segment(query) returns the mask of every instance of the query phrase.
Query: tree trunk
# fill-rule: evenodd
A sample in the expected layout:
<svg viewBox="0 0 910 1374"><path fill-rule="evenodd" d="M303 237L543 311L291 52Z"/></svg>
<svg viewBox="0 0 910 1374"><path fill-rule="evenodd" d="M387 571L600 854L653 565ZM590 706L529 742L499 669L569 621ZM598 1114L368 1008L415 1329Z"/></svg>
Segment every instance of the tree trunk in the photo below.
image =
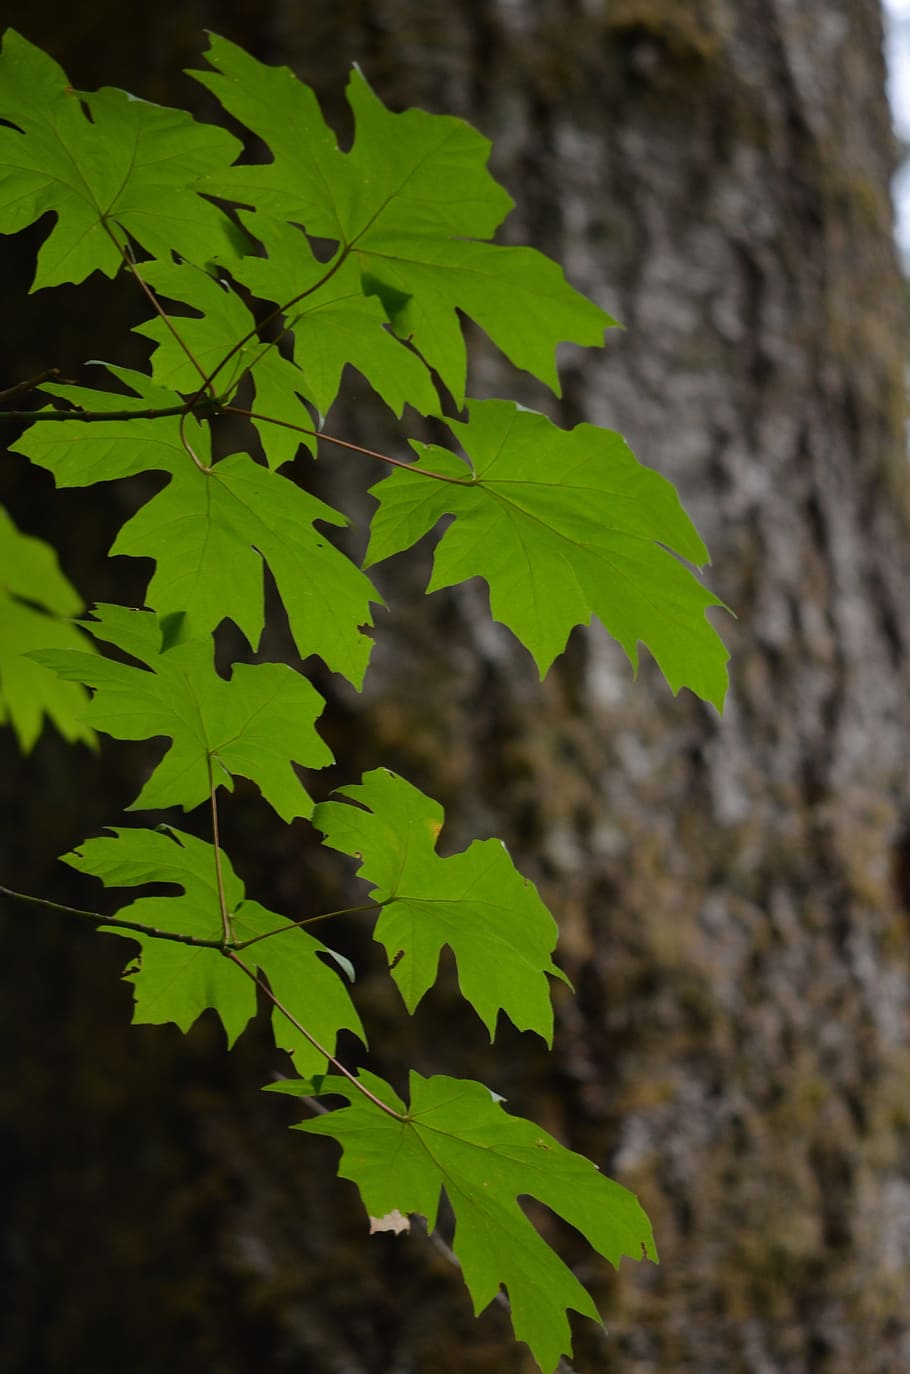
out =
<svg viewBox="0 0 910 1374"><path fill-rule="evenodd" d="M377 955L352 934L380 1061L481 1077L639 1194L655 1225L662 1266L626 1265L616 1278L560 1235L607 1314L608 1337L578 1324L578 1370L881 1374L910 1366L910 1058L907 1046L910 957L910 597L910 489L904 440L904 312L887 192L895 154L883 89L880 12L873 0L613 0L377 1L306 8L276 3L233 8L221 31L315 83L338 119L345 68L356 59L387 103L462 112L494 139L494 168L519 202L509 234L563 260L570 279L624 321L603 355L566 351L561 406L481 349L472 394L514 394L569 424L585 419L622 430L640 458L675 481L715 557L710 583L737 615L717 620L732 649L732 690L723 720L686 693L674 700L649 661L634 682L623 656L598 627L576 635L543 686L529 658L490 617L483 585L420 599L429 550L391 564L383 583L390 606L364 696L334 694L332 728L340 782L385 761L446 804L453 848L477 834L500 833L556 911L576 998L560 998L554 1060L504 1027L493 1050L444 984L410 1027L381 1029L396 1009ZM128 995L111 981L122 951L47 924L35 930L9 999L27 1046L3 1130L20 1181L11 1221L7 1370L314 1370L318 1373L530 1369L495 1307L476 1324L447 1261L416 1241L367 1237L348 1185L329 1181L334 1148L282 1133L283 1105L254 1091L277 1063L265 1036L226 1060L208 1021L185 1040L165 1029L127 1030ZM14 4L13 24L58 55L81 87L104 81L184 104L193 94L166 92L164 72L193 59L203 7L175 4L164 18L110 8L115 44L132 44L145 23L149 73L133 74L105 50L65 51L61 20L40 25L40 6ZM86 775L85 761L46 741L35 763L56 815L42 827L47 794L24 805L35 868L116 815L131 753ZM334 865L299 831L260 833L262 900L293 907L301 890L339 888ZM47 334L22 346L33 369L58 361L61 345ZM35 516L48 491L18 478L12 501ZM356 438L385 424L359 407L344 422ZM242 854L260 812L226 838ZM73 567L90 564L52 515ZM357 505L347 468L327 483ZM96 524L93 495L66 508Z"/></svg>

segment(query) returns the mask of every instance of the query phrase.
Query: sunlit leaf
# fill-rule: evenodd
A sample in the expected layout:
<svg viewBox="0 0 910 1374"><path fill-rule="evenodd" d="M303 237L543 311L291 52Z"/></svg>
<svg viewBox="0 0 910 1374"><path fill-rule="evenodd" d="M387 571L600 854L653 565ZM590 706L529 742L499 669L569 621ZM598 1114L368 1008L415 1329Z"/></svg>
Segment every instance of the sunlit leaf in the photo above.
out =
<svg viewBox="0 0 910 1374"><path fill-rule="evenodd" d="M517 872L501 840L475 840L466 851L443 859L435 851L443 820L443 808L392 772L380 768L364 776L362 783L338 790L355 805L335 802L319 804L314 813L314 825L325 834L327 844L360 859L359 874L373 884L371 897L383 906L374 934L387 950L391 970L409 1011L413 1011L436 978L440 952L447 945L456 956L461 993L474 1006L493 1038L500 1008L519 1029L532 1029L551 1041L553 1018L547 975L565 977L550 958L558 936L555 923L531 883Z"/></svg>
<svg viewBox="0 0 910 1374"><path fill-rule="evenodd" d="M646 644L675 692L684 685L721 708L727 684L727 650L705 615L707 607L722 604L679 559L702 565L708 553L668 480L638 462L620 435L585 423L565 432L544 416L503 401L478 401L471 404L469 421L449 424L471 460L470 467L445 448L415 443L418 460L410 469L398 468L372 490L381 505L373 520L368 566L412 545L448 513L456 516L437 546L429 591L481 576L488 582L492 615L510 628L532 653L542 675L565 646L570 630L597 615L638 669L638 642ZM422 468L451 480L437 481L421 474Z"/></svg>
<svg viewBox="0 0 910 1374"><path fill-rule="evenodd" d="M140 897L115 913L118 918L135 921L158 929L216 941L223 935L214 846L172 828L153 830L113 828L109 835L88 839L63 858L71 867L100 878L108 887L133 887L150 883L174 884L182 890L180 895ZM287 920L245 897L244 887L222 849L220 859L225 899L236 941L257 940L237 957L265 976L277 1000L287 1005L305 1008L305 1028L330 1053L342 1028L363 1037L362 1027L343 980L318 956L331 954L322 943L300 928L284 928ZM185 1032L206 1008L213 1008L221 1019L230 1047L256 1012L256 988L250 977L218 949L183 944L111 927L100 929L138 942L141 952L138 963L127 974L135 989L134 1022L159 1024L172 1021ZM271 1017L276 1044L292 1053L300 1074L321 1073L327 1060L276 1006Z"/></svg>
<svg viewBox="0 0 910 1374"><path fill-rule="evenodd" d="M570 1309L600 1321L591 1294L540 1236L518 1203L524 1195L541 1201L582 1233L594 1250L618 1267L622 1257L657 1259L650 1223L633 1194L601 1173L591 1161L567 1149L533 1122L508 1114L483 1084L438 1075L428 1079L410 1072L410 1103L406 1106L380 1077L363 1071L358 1080L403 1119L379 1111L345 1079L332 1075L318 1084L318 1091L343 1096L350 1105L301 1123L297 1129L338 1139L343 1151L338 1173L356 1183L370 1218L417 1212L434 1228L443 1190L455 1215L454 1247L477 1314L493 1300L502 1284L507 1290L515 1336L526 1342L546 1374L573 1348L566 1313ZM274 1091L311 1096L314 1085L291 1080L271 1085Z"/></svg>

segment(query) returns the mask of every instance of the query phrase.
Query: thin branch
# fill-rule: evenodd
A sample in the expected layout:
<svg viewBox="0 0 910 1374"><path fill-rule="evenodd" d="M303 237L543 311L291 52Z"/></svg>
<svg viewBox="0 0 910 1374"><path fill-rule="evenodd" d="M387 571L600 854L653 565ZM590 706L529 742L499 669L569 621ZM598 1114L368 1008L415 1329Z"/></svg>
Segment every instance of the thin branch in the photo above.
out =
<svg viewBox="0 0 910 1374"><path fill-rule="evenodd" d="M75 408L68 410L0 411L0 421L49 422L71 421L96 422L142 419L154 420L182 415L192 408L188 401L182 404L169 407L96 412Z"/></svg>
<svg viewBox="0 0 910 1374"><path fill-rule="evenodd" d="M226 899L221 858L221 851L216 791L210 753L207 757L207 765L212 823L212 830L216 883L223 936L222 948L229 947L233 941L233 932Z"/></svg>
<svg viewBox="0 0 910 1374"><path fill-rule="evenodd" d="M134 260L132 252L128 244L119 246L124 262L159 317L202 379L202 385L180 413L179 434L180 441L185 451L200 472L206 473L211 469L199 459L186 435L185 428L187 413L201 401L206 392L214 399L215 391L202 366L182 336L171 318L160 304L155 293L141 275ZM106 221L105 228L116 245L117 241Z"/></svg>
<svg viewBox="0 0 910 1374"><path fill-rule="evenodd" d="M171 407L92 412L79 409L68 411L53 410L0 412L0 421L61 421L74 419L86 422L180 417L179 435L182 446L200 472L209 473L212 468L200 460L186 436L185 427L187 417L199 408L235 414L251 420L274 424L421 476L455 485L472 486L474 477L458 478L436 472L318 430L221 402L214 394L213 380L232 357L251 339L295 304L321 287L338 271L349 251L346 247L330 269L314 284L262 319L227 352L213 371L207 375L139 272L127 247L117 244L125 264L150 301L153 307L202 377L201 387L182 404ZM50 371L0 396L34 385L57 371ZM275 342L271 340L245 371L249 371ZM112 240L118 242L108 227L104 225Z"/></svg>
<svg viewBox="0 0 910 1374"><path fill-rule="evenodd" d="M372 1092L307 1030L273 993L267 982L256 973L231 949L223 949L225 956L248 976L264 994L274 1007L281 1012L300 1034L343 1076L349 1081L356 1090L387 1115L400 1122L406 1122L408 1118L400 1114Z"/></svg>
<svg viewBox="0 0 910 1374"><path fill-rule="evenodd" d="M235 941L232 937L209 939L164 930L138 922L117 918L98 912L71 907L46 899L18 892L0 885L0 894L22 902L62 913L79 916L119 928L135 931L153 938L212 949L242 951L263 940L290 930L306 927L333 917L354 914L373 909L380 910L383 903L373 903L329 912L291 922L243 941Z"/></svg>
<svg viewBox="0 0 910 1374"><path fill-rule="evenodd" d="M186 437L185 430L186 417L198 409L211 413L219 408L218 399L198 402L191 398L184 403L170 407L94 412L78 408L66 410L14 411L0 411L0 421L43 422L59 422L75 420L83 422L128 421L136 419L153 420L163 418L180 417L179 435L182 446L199 470L206 473L211 471L210 467L202 463Z"/></svg>
<svg viewBox="0 0 910 1374"><path fill-rule="evenodd" d="M75 908L45 899L17 892L0 885L0 894L21 902L66 914L87 918L105 925L146 935L153 938L194 946L219 950L224 950L224 941L220 939L207 939L186 934L166 931L141 923L113 917L97 912Z"/></svg>
<svg viewBox="0 0 910 1374"><path fill-rule="evenodd" d="M0 391L0 403L13 397L24 393L41 386L46 381L59 378L61 374L60 368L49 368L29 379L24 380L10 387Z"/></svg>
<svg viewBox="0 0 910 1374"><path fill-rule="evenodd" d="M233 943L232 948L238 952L248 948L260 941L293 929L303 928L334 917L381 909L384 903L370 903L363 905L332 911L296 921L287 922L281 926L243 941Z"/></svg>
<svg viewBox="0 0 910 1374"><path fill-rule="evenodd" d="M474 477L456 478L423 468L414 463L404 461L318 430L231 405L226 405L222 408L225 413L236 414L252 420L261 421L281 426L374 459L417 475L456 485L470 486L475 484Z"/></svg>

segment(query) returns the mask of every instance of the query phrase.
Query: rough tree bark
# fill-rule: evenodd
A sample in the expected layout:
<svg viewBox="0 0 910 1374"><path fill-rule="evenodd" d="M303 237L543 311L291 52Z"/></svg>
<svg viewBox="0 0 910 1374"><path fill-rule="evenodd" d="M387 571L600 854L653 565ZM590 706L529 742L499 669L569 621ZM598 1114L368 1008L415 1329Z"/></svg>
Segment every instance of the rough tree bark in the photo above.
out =
<svg viewBox="0 0 910 1374"><path fill-rule="evenodd" d="M559 912L576 999L560 1001L555 1065L507 1031L493 1068L474 1025L458 1022L447 990L388 1046L423 1067L481 1075L641 1194L658 1230L662 1267L585 1272L604 1302L610 1338L579 1328L578 1370L881 1373L910 1366L910 1058L907 1047L910 922L910 489L904 440L904 317L887 188L895 154L884 96L880 12L874 0L539 0L449 0L445 5L353 0L345 6L236 5L213 25L271 61L291 61L337 111L346 65L356 58L387 101L463 112L494 138L496 168L520 204L511 232L565 261L569 275L627 325L602 356L566 355L566 399L558 408L524 382L522 396L570 424L584 418L621 429L641 458L676 481L715 557L712 585L732 607L733 688L723 721L686 695L674 700L648 664L638 680L599 630L579 635L543 687L506 632L490 626L482 587L419 601L413 564L389 569L390 614L364 698L335 696L332 725L342 778L381 760L399 768L449 806L454 840L500 832ZM120 952L42 924L25 955L9 1001L27 1047L4 1118L6 1171L20 1177L9 1233L11 1335L2 1369L347 1370L528 1370L495 1310L476 1326L444 1263L410 1242L362 1239L358 1206L326 1181L333 1149L282 1134L275 1102L255 1098L267 1042L237 1052L228 1065L210 1025L188 1037L126 1029L127 995L106 990ZM91 773L46 741L32 773L7 771L37 866L113 814L129 760ZM136 75L71 31L49 10L14 4L11 22L56 53L83 86L106 80L167 100L166 71L193 53L208 17L199 3L156 12ZM294 904L302 887L338 882L301 835L260 837L264 899ZM393 1007L375 958L356 942L373 1016ZM116 44L129 45L150 20L110 9ZM511 386L486 354L474 373L475 394ZM48 494L19 476L11 500L36 517ZM38 370L64 348L47 334L26 341ZM85 557L58 515L49 519L78 567ZM349 424L376 435L360 406ZM94 526L94 507L66 508Z"/></svg>

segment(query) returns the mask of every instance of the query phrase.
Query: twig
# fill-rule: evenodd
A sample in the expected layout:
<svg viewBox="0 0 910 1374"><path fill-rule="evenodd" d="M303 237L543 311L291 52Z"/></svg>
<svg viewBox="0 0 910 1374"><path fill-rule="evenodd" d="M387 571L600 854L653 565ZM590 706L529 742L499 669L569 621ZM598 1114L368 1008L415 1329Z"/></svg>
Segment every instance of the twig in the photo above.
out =
<svg viewBox="0 0 910 1374"><path fill-rule="evenodd" d="M181 444L185 451L199 471L205 474L210 474L212 469L211 465L207 465L202 462L198 456L187 438L185 429L187 416L189 412L185 409L181 414L178 429L179 436Z"/></svg>
<svg viewBox="0 0 910 1374"><path fill-rule="evenodd" d="M231 405L225 405L222 409L227 413L236 414L249 419L278 425L377 460L412 473L455 485L471 486L475 484L475 479L471 476L458 478L421 468L418 464L401 460L352 442L331 435L325 432Z"/></svg>
<svg viewBox="0 0 910 1374"><path fill-rule="evenodd" d="M327 1107L315 1097L311 1096L304 1096L297 1099L315 1115L321 1115L330 1114L331 1109ZM285 1081L289 1081L289 1075L277 1072L274 1072L272 1076L274 1082Z"/></svg>
<svg viewBox="0 0 910 1374"><path fill-rule="evenodd" d="M203 938L184 933L167 931L142 923L111 916L99 912L76 908L39 897L18 892L0 885L0 894L20 902L41 907L45 909L78 916L111 926L128 930L158 939L222 951L229 950L240 952L261 941L288 931L308 926L333 917L357 913L373 909L380 910L383 903L373 903L329 912L290 922L242 941L236 941L232 938Z"/></svg>
<svg viewBox="0 0 910 1374"><path fill-rule="evenodd" d="M169 407L95 412L76 407L69 410L54 410L0 411L0 421L43 422L58 422L74 420L85 422L97 422L142 419L152 420L178 416L186 413L191 408L189 402Z"/></svg>
<svg viewBox="0 0 910 1374"><path fill-rule="evenodd" d="M10 387L0 391L0 402L38 387L47 380L59 378L61 374L60 368L49 368L31 378L17 383Z"/></svg>
<svg viewBox="0 0 910 1374"><path fill-rule="evenodd" d="M75 908L45 899L25 894L0 886L0 894L21 902L66 914L70 914L90 919L108 926L131 931L154 938L188 945L219 950L224 950L224 941L220 939L209 939L176 932L168 932L152 926L137 922L109 916L98 912Z"/></svg>
<svg viewBox="0 0 910 1374"><path fill-rule="evenodd" d="M404 1124L409 1118L400 1114L371 1091L311 1034L283 1004L272 991L267 982L242 961L233 950L226 948L222 950L227 958L244 972L264 994L276 1009L280 1011L301 1035L361 1094L387 1115Z"/></svg>

